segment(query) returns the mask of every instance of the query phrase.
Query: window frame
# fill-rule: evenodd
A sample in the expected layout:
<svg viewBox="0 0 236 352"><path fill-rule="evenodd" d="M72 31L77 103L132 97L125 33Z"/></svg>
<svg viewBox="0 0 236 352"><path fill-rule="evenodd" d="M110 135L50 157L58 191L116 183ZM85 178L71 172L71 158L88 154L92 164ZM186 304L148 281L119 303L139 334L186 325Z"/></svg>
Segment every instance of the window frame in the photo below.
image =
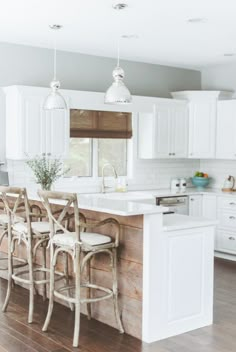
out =
<svg viewBox="0 0 236 352"><path fill-rule="evenodd" d="M88 180L97 180L102 178L102 176L99 176L99 162L98 157L99 155L98 138L90 138L91 140L91 156L90 160L91 174L90 176L76 176L78 175L70 176L66 176L66 175L62 178L67 179L72 179L72 178ZM124 175L124 177L128 177L130 172L129 167L129 163L131 151L132 147L131 149L132 140L128 139L125 139L126 145L126 155L125 159L126 165L126 175ZM112 178L112 176L106 176L107 179Z"/></svg>

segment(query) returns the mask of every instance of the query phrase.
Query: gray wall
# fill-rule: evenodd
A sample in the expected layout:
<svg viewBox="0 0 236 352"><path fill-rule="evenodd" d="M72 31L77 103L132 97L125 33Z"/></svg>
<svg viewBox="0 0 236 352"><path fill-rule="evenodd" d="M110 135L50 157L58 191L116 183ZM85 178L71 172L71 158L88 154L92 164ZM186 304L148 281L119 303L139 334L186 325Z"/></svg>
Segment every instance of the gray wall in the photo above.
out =
<svg viewBox="0 0 236 352"><path fill-rule="evenodd" d="M207 67L203 69L202 70L202 89L206 89L225 90L236 91L236 62L232 62L234 63L230 63L212 66Z"/></svg>
<svg viewBox="0 0 236 352"><path fill-rule="evenodd" d="M201 75L199 71L189 70L164 66L147 64L128 61L120 61L126 73L125 81L130 90L133 95L155 96L164 97L170 97L169 92L177 90L190 89L200 89L201 85ZM0 86L4 86L16 84L39 86L48 86L52 76L52 50L4 43L0 43ZM93 91L104 92L112 82L112 71L116 63L115 59L104 58L62 51L58 53L58 76L64 89L69 89Z"/></svg>

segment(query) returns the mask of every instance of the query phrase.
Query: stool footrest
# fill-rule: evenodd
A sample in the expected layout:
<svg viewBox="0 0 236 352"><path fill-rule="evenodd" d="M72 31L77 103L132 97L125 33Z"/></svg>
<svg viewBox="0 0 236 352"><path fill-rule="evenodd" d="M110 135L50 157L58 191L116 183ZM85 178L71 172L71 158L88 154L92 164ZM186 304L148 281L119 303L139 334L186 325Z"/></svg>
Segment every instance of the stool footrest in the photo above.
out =
<svg viewBox="0 0 236 352"><path fill-rule="evenodd" d="M85 287L105 292L106 294L100 297L88 298L84 298L80 299L80 303L89 303L98 302L107 299L111 298L114 294L112 290L111 289L96 285L87 283L89 284L81 284L81 287ZM71 286L64 286L56 290L54 290L54 294L56 297L64 300L71 303L77 303L76 299L75 298L66 296L62 293L60 292L68 291L75 288L75 286L73 285Z"/></svg>

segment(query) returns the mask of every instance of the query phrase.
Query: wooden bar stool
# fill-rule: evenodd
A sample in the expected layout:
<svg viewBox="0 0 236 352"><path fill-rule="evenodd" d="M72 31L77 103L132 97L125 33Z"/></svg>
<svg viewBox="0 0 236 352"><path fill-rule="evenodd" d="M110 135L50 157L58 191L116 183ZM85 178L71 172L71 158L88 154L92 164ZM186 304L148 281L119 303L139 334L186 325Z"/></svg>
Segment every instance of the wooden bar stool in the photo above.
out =
<svg viewBox="0 0 236 352"><path fill-rule="evenodd" d="M73 343L73 347L78 347L79 342L80 320L80 303L87 303L88 313L90 319L91 312L90 305L95 302L112 298L113 300L115 315L119 330L122 334L124 331L119 312L118 303L117 274L117 248L119 245L119 240L120 224L114 219L110 218L98 223L88 224L80 224L79 217L77 194L55 192L39 191L38 193L48 213L51 231L50 248L50 290L48 312L42 331L47 331L53 310L54 296L71 303L75 304L75 317ZM106 253L110 257L112 269L113 283L112 289L105 287L96 285L90 282L90 275L88 275L88 280L83 284L81 276L85 267L90 261L92 257L99 253ZM72 286L65 286L55 290L55 284L54 275L58 254L63 252L68 253L72 259L75 278L75 284ZM104 226L111 223L116 229L116 235L114 240L109 236L97 233L81 232L81 228L90 228L95 227ZM63 226L63 219L69 212L70 206L73 206L73 216L75 231L71 232ZM52 211L52 202L56 200L64 201L60 216L56 219ZM104 292L103 296L93 298L90 293L91 290L98 290ZM86 298L81 298L81 287L86 287L88 294ZM74 288L75 290L74 297L68 297L64 292L70 292ZM60 228L61 233L57 233Z"/></svg>
<svg viewBox="0 0 236 352"><path fill-rule="evenodd" d="M44 290L43 293L44 299L46 299L46 284L50 281L46 277L46 273L50 270L46 268L46 247L48 244L49 238L50 226L48 221L32 221L32 219L38 218L41 220L45 215L34 213L30 207L27 195L27 192L25 188L8 187L0 187L0 199L4 202L5 211L8 217L8 227L7 231L8 241L8 286L5 301L2 310L5 312L9 303L13 280L17 282L25 284L29 286L29 306L28 321L30 324L33 320L34 302L34 293L35 285L43 285ZM14 273L13 260L13 253L18 242L18 245L22 243L26 246L27 256L28 270L20 270ZM40 267L34 267L33 260L39 247L43 247L43 265ZM35 272L39 272L43 273L43 279L37 280L35 278ZM25 222L19 221L16 214L19 212L24 215ZM21 276L27 274L30 276L26 279Z"/></svg>

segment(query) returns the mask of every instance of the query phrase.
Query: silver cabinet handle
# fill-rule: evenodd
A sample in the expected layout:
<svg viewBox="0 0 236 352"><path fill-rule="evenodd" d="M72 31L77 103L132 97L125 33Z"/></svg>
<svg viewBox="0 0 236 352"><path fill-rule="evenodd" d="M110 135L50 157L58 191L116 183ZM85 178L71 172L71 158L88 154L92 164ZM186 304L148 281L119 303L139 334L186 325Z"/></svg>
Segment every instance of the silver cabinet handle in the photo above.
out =
<svg viewBox="0 0 236 352"><path fill-rule="evenodd" d="M236 219L236 217L234 216L230 216L229 219L234 220Z"/></svg>
<svg viewBox="0 0 236 352"><path fill-rule="evenodd" d="M189 199L192 201L194 201L194 199L192 198Z"/></svg>
<svg viewBox="0 0 236 352"><path fill-rule="evenodd" d="M236 205L236 203L234 202L230 202L229 205Z"/></svg>
<svg viewBox="0 0 236 352"><path fill-rule="evenodd" d="M170 156L173 154L169 153L169 157Z"/></svg>
<svg viewBox="0 0 236 352"><path fill-rule="evenodd" d="M176 153L171 154L174 156L175 154Z"/></svg>
<svg viewBox="0 0 236 352"><path fill-rule="evenodd" d="M227 239L231 240L235 240L235 238L231 236Z"/></svg>

